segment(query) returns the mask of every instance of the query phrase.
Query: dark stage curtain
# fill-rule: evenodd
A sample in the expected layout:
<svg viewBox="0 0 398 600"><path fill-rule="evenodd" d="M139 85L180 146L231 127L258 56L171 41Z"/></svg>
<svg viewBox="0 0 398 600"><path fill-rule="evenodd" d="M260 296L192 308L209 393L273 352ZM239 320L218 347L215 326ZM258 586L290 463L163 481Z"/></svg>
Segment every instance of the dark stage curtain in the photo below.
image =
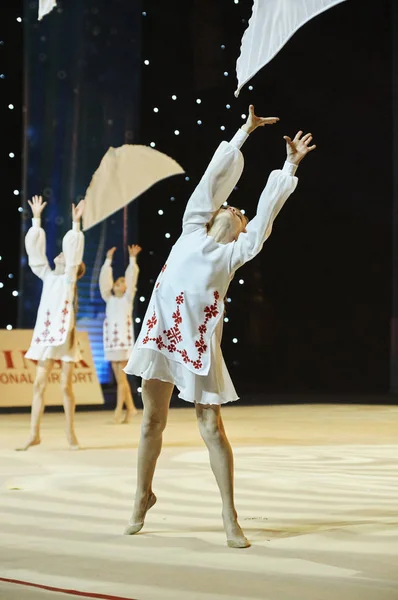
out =
<svg viewBox="0 0 398 600"><path fill-rule="evenodd" d="M235 100L235 62L239 52L241 36L250 17L252 2L198 0L189 4L190 14L179 16L180 2L153 3L151 25L156 33L156 46L151 41L153 76L159 56L170 56L169 43L179 58L178 69L169 61L175 92L180 93L178 107L167 104L170 135L162 131L164 147L186 168L191 178L185 193L178 194L173 214L172 240L178 234L180 219L187 196L200 177L219 141L232 136L242 122L240 117L252 101L259 113L280 116L280 124L254 134L244 146L245 172L229 202L246 210L250 219L255 213L257 201L271 169L281 168L285 157L283 134L293 135L299 129L312 132L319 149L298 168L299 186L276 220L272 235L259 256L240 270L230 287L229 321L224 325L223 352L239 392L246 397L276 392L328 392L387 393L389 388L392 276L392 107L391 0L372 2L348 0L316 17L299 30L275 58L242 91ZM144 95L152 105L166 103L168 93L153 78L146 83ZM165 13L172 14L184 37L170 35L169 26L161 28ZM182 131L177 139L171 134L175 126ZM145 115L146 127L151 128L149 113ZM150 136L159 135L154 127Z"/></svg>
<svg viewBox="0 0 398 600"><path fill-rule="evenodd" d="M35 194L43 194L48 203L45 209L43 223L47 236L48 255L50 260L60 251L62 240L71 223L71 203L79 201L84 195L92 175L109 147L138 142L139 115L141 91L141 2L128 0L70 0L59 3L58 7L41 21L37 22L37 5L27 0L25 6L24 159L24 177L23 188L25 207L22 228L22 240L30 224L30 212L26 199ZM98 274L107 248L115 245L119 248L115 258L115 276L122 275L127 264L126 244L135 242L137 237L137 211L134 205L87 232L84 258L88 272L79 284L79 302L78 327L89 331L100 382L108 382L109 366L103 361L102 338L102 319L105 308L98 291ZM41 290L41 283L29 270L23 248L21 248L21 296L19 311L19 327L30 328L34 323Z"/></svg>
<svg viewBox="0 0 398 600"><path fill-rule="evenodd" d="M142 4L129 0L109 1L67 0L41 23L35 22L36 12L27 1L26 67L25 196L44 190L50 202L45 223L52 258L69 223L67 215L71 201L83 195L91 176L108 146L130 141L145 144L156 143L156 148L172 156L184 167L188 178L173 178L154 187L128 211L129 239L143 245L137 314L141 319L157 275L181 229L181 218L187 200L220 141L232 137L252 102L259 113L280 116L280 124L254 134L244 146L245 172L230 201L252 217L270 170L281 168L286 154L282 135L293 135L298 129L311 130L319 149L298 168L299 187L285 205L261 254L240 270L231 285L223 342L223 351L239 394L263 401L272 392L331 392L380 393L389 391L391 338L393 176L391 158L393 148L392 105L391 0L368 2L349 0L316 17L297 32L268 66L235 98L235 63L252 2L156 0ZM121 214L87 235L86 261L90 270L80 286L80 324L96 333L99 354L103 304L99 304L96 279L106 246L118 245L127 225ZM32 326L38 301L39 284L22 265L21 326ZM139 211L139 232L134 231L135 211ZM140 136L137 140L138 108L140 112ZM140 23L144 24L140 57Z"/></svg>

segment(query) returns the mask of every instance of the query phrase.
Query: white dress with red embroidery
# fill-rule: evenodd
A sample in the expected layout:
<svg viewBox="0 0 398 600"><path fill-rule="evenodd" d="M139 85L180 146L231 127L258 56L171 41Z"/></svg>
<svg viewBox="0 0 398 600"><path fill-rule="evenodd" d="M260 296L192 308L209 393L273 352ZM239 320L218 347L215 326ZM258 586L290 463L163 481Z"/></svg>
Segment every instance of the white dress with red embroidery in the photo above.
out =
<svg viewBox="0 0 398 600"><path fill-rule="evenodd" d="M65 260L65 273L60 275L51 270L46 254L46 238L44 230L40 226L40 219L32 219L32 227L28 230L25 240L25 245L28 256L29 264L34 274L43 280L43 287L34 331L30 347L25 356L35 361L51 359L69 362L78 362L81 358L75 330L74 298L77 269L82 260L84 248L84 236L80 229L79 223L73 223L73 229L67 232L63 239L62 247Z"/></svg>
<svg viewBox="0 0 398 600"><path fill-rule="evenodd" d="M137 288L137 282L139 274L139 268L135 257L131 256L129 260L129 265L125 271L126 291L122 297L116 297L112 292L113 285L112 260L106 259L101 269L99 280L100 292L103 299L106 303L106 316L103 327L103 339L105 359L112 362L127 361L130 355L134 342L134 335L132 317L133 304Z"/></svg>
<svg viewBox="0 0 398 600"><path fill-rule="evenodd" d="M183 232L173 247L168 259L155 284L141 331L125 369L126 373L138 375L145 379L158 379L174 383L180 390L179 396L186 401L204 404L221 404L238 399L237 395L225 364L220 347L223 321L224 301L229 285L237 269L256 256L271 233L273 222L285 202L297 185L297 179L294 175L296 167L286 162L283 168L272 172L259 201L256 215L247 226L247 233L241 233L236 241L225 244L218 243L207 233L206 224L227 199L239 180L244 163L240 147L248 136L243 130L239 130L230 143L222 142L187 205L183 220Z"/></svg>

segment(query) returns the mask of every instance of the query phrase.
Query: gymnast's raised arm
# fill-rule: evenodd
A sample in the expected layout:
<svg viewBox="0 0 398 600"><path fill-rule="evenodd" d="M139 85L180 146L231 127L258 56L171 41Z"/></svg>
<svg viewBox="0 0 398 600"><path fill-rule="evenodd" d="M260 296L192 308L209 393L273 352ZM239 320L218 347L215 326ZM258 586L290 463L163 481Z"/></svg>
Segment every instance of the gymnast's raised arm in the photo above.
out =
<svg viewBox="0 0 398 600"><path fill-rule="evenodd" d="M25 238L25 246L28 257L28 263L33 273L41 279L44 280L47 274L51 272L51 271L46 254L46 236L41 224L41 214L47 203L42 201L42 197L37 195L32 198L32 201L28 200L28 203L32 211L32 226L28 231Z"/></svg>
<svg viewBox="0 0 398 600"><path fill-rule="evenodd" d="M265 241L271 234L273 223L287 199L296 188L298 180L295 175L298 165L307 154L317 147L311 144L313 134L309 133L303 136L303 132L299 131L293 140L285 136L287 155L286 161L282 169L271 172L266 185L259 199L256 215L246 226L246 232L240 234L233 247L230 267L232 272L257 255L261 250Z"/></svg>
<svg viewBox="0 0 398 600"><path fill-rule="evenodd" d="M249 108L249 116L245 125L239 129L230 142L223 141L216 151L207 169L188 202L183 219L183 233L188 233L207 224L213 216L228 199L231 193L238 182L243 170L244 160L240 149L250 133L258 127L277 122L279 119L275 117L262 118L255 115L252 104Z"/></svg>

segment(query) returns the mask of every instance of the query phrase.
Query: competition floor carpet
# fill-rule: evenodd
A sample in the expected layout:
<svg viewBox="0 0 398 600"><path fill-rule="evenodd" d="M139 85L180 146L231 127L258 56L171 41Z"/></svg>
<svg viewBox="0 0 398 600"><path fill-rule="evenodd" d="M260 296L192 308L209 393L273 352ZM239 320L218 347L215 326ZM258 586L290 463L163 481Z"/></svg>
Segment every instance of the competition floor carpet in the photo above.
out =
<svg viewBox="0 0 398 600"><path fill-rule="evenodd" d="M112 425L110 412L78 412L77 429L82 451L67 450L61 413L45 414L41 445L23 453L13 451L27 436L29 415L0 415L0 600L65 600L83 598L149 600L398 600L398 406L365 406L305 405L246 407L241 404L224 408L224 422L235 452L236 500L241 524L253 545L249 550L228 549L222 529L219 496L196 425L193 409L172 409L154 487L159 501L149 513L142 533L129 537L121 535L131 510L135 480L135 464L141 415L130 425Z"/></svg>

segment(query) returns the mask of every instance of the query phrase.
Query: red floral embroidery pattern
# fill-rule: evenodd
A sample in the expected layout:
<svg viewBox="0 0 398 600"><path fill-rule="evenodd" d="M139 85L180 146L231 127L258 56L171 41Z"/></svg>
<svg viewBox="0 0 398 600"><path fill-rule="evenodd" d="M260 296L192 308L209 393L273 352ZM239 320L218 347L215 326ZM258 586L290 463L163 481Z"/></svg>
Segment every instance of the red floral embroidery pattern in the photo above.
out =
<svg viewBox="0 0 398 600"><path fill-rule="evenodd" d="M109 330L109 324L108 319L104 319L104 333L105 349L115 349L119 348L123 349L132 346L133 337L132 336L132 321L129 315L126 319L126 337L125 341L121 341L124 337L120 336L117 323L114 323L113 326L112 339L110 339Z"/></svg>
<svg viewBox="0 0 398 600"><path fill-rule="evenodd" d="M114 327L113 334L113 340L112 338L113 345L115 345L116 346L119 340L119 336L117 324L115 322Z"/></svg>
<svg viewBox="0 0 398 600"><path fill-rule="evenodd" d="M127 320L127 345L130 346L132 345L132 322L130 317L128 315Z"/></svg>
<svg viewBox="0 0 398 600"><path fill-rule="evenodd" d="M195 347L197 347L200 354L203 354L207 349L207 345L205 344L203 339L199 339L201 340L195 342Z"/></svg>
<svg viewBox="0 0 398 600"><path fill-rule="evenodd" d="M66 322L66 317L69 313L68 307L69 301L67 300L65 300L64 307L62 311L61 311L63 316L61 322L61 329L60 327L59 332L61 334L60 341L62 337L66 330L65 330L64 326Z"/></svg>
<svg viewBox="0 0 398 600"><path fill-rule="evenodd" d="M159 275L159 281L157 281L155 288L156 289L158 289L160 285L161 281L160 280L161 275L163 274L167 267L167 263L162 267L161 272Z"/></svg>
<svg viewBox="0 0 398 600"><path fill-rule="evenodd" d="M182 323L182 319L180 315L179 308L177 311L173 313L172 317L177 326L178 325Z"/></svg>
<svg viewBox="0 0 398 600"><path fill-rule="evenodd" d="M167 337L169 341L173 344L177 344L181 342L182 338L181 333L177 325L176 326L169 329L168 331L164 330L163 332Z"/></svg>
<svg viewBox="0 0 398 600"><path fill-rule="evenodd" d="M151 319L150 318L147 322L147 326L149 331L157 324L157 319L155 314L154 314Z"/></svg>
<svg viewBox="0 0 398 600"><path fill-rule="evenodd" d="M108 321L109 320L105 319L104 324L105 343L106 347L108 347L109 341Z"/></svg>
<svg viewBox="0 0 398 600"><path fill-rule="evenodd" d="M36 344L44 343L48 341L49 344L53 344L55 341L62 343L64 335L66 331L65 325L66 321L66 318L69 313L68 305L69 301L65 299L64 306L61 312L62 313L61 326L58 331L60 335L59 335L58 339L52 335L49 339L48 337L50 334L50 327L52 323L50 316L51 314L49 309L47 309L45 314L46 318L44 322L44 326L45 328L40 335L34 340Z"/></svg>
<svg viewBox="0 0 398 600"><path fill-rule="evenodd" d="M46 320L44 323L45 329L41 334L44 339L46 339L50 332L49 327L51 325L50 316L50 312L48 309L46 312Z"/></svg>
<svg viewBox="0 0 398 600"><path fill-rule="evenodd" d="M177 348L177 345L184 341L179 326L182 322L182 317L180 311L180 307L184 302L184 292L176 296L175 300L177 305L176 309L172 316L174 322L174 326L167 330L163 330L163 334L166 336L168 343L163 340L162 335L155 337L150 337L150 332L157 323L157 318L155 312L147 322L147 332L141 343L145 345L150 341L155 342L159 350L167 349L170 353L176 352L179 353L185 364L191 364L197 370L202 368L203 364L201 359L203 354L207 351L208 347L204 339L204 335L207 331L207 324L211 319L216 317L219 313L217 302L219 298L219 294L216 290L214 293L214 303L205 307L203 312L205 316L204 321L198 327L199 339L194 342L199 356L195 359L190 358L186 349Z"/></svg>

